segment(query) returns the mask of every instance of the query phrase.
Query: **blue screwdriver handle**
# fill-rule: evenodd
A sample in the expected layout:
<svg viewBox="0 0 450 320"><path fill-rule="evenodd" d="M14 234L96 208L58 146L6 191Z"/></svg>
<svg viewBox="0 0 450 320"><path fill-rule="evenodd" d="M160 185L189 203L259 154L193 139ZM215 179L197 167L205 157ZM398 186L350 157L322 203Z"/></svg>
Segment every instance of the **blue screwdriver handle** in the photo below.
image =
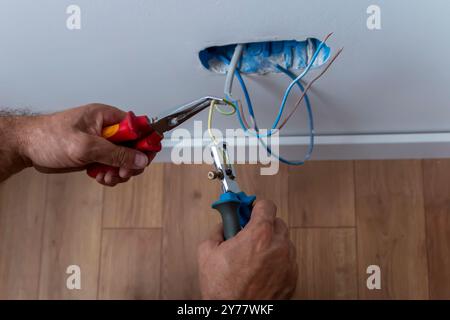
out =
<svg viewBox="0 0 450 320"><path fill-rule="evenodd" d="M227 240L235 236L250 220L253 203L257 197L253 195L248 196L243 192L236 193L232 192L227 192L222 194L217 201L212 204L212 208L218 210L221 215L223 224L224 234L224 239Z"/></svg>

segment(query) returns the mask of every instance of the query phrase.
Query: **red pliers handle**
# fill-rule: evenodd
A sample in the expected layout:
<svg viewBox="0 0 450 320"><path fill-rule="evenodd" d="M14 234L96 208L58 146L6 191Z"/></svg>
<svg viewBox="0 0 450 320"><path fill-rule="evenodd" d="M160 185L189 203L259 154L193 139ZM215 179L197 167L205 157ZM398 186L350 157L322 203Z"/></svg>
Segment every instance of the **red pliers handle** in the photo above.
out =
<svg viewBox="0 0 450 320"><path fill-rule="evenodd" d="M163 139L163 135L153 129L147 116L136 116L133 112L129 111L127 114L126 118L119 123L103 128L102 132L102 136L108 140L116 144L120 144L128 147L136 149L145 153L150 152L159 152L161 149L161 140ZM100 173L105 173L111 171L118 175L119 168L114 167L98 163L95 163L87 167L87 174L94 179Z"/></svg>

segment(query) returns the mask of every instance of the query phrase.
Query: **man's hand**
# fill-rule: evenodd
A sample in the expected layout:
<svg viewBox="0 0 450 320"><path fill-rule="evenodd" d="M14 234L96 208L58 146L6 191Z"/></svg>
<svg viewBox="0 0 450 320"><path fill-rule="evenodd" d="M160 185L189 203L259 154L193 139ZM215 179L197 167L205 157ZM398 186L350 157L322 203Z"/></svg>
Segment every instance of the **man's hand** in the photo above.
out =
<svg viewBox="0 0 450 320"><path fill-rule="evenodd" d="M13 117L8 128L9 136L13 137L15 144L15 150L27 166L33 166L41 172L52 173L84 170L88 164L96 162L120 168L118 176L113 175L113 172L101 173L97 175L96 179L99 183L110 186L114 186L118 183L127 181L130 177L141 173L154 157L154 153L145 154L136 150L116 145L101 137L102 128L119 122L125 118L126 113L114 107L99 104L88 105L48 115Z"/></svg>
<svg viewBox="0 0 450 320"><path fill-rule="evenodd" d="M289 232L285 223L280 219L276 217L276 207L271 201L258 201L253 208L251 219L247 226L234 237L226 242L223 238L223 229L221 225L213 232L209 239L199 246L198 254L200 285L203 299L289 299L295 291L298 272L295 249L289 238Z"/></svg>

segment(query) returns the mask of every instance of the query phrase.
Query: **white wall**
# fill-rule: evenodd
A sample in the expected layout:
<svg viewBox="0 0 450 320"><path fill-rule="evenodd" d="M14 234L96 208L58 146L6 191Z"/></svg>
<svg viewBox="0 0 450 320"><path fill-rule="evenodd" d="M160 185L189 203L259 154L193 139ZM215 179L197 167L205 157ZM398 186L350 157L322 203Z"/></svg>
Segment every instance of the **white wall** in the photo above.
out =
<svg viewBox="0 0 450 320"><path fill-rule="evenodd" d="M326 76L314 88L311 98L314 107L317 133L329 135L446 132L450 131L450 40L448 42L450 2L446 0L425 1L421 0L372 1L360 0L245 0L70 0L0 0L0 105L10 107L29 107L37 111L53 111L90 102L102 102L153 115L173 106L207 94L220 95L223 89L224 77L204 70L198 61L197 52L206 46L266 39L303 39L307 37L322 37L330 31L335 33L329 44L332 49L344 46L346 50ZM286 81L281 75L251 76L248 81L261 127L272 122ZM366 26L366 9L371 4L380 4L382 11L382 31L369 31ZM66 6L76 4L82 8L82 30L71 31L66 28ZM305 113L295 117L284 132L287 137L305 134ZM236 119L221 119L219 127L238 127ZM207 118L205 113L198 118ZM334 158L330 152L326 157Z"/></svg>

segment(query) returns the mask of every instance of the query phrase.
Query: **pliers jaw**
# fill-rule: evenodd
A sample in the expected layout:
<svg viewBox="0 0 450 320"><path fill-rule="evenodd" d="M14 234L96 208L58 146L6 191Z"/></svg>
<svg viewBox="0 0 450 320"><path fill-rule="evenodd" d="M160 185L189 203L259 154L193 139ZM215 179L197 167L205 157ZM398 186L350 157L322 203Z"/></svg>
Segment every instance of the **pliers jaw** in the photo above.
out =
<svg viewBox="0 0 450 320"><path fill-rule="evenodd" d="M238 193L241 191L236 181L236 176L235 171L233 166L229 160L228 156L226 143L223 143L221 147L217 145L211 146L211 154L213 159L215 170L208 173L208 178L211 180L216 179L220 180L223 193L229 192Z"/></svg>
<svg viewBox="0 0 450 320"><path fill-rule="evenodd" d="M163 133L172 129L178 126L197 114L210 106L212 101L214 101L218 104L222 104L225 105L226 103L224 99L211 96L206 96L183 105L175 108L170 111L159 116L151 119L152 126L154 130L160 133Z"/></svg>
<svg viewBox="0 0 450 320"><path fill-rule="evenodd" d="M240 190L236 181L236 177L234 169L228 157L226 145L225 142L221 147L217 145L213 145L211 148L211 153L214 161L215 171L209 172L208 177L211 179L219 179L221 183L221 187L223 192L220 196L218 200L213 203L212 207L220 212L222 218L225 240L232 238L234 236L249 222L254 200L255 202L256 197L251 195L249 196Z"/></svg>

